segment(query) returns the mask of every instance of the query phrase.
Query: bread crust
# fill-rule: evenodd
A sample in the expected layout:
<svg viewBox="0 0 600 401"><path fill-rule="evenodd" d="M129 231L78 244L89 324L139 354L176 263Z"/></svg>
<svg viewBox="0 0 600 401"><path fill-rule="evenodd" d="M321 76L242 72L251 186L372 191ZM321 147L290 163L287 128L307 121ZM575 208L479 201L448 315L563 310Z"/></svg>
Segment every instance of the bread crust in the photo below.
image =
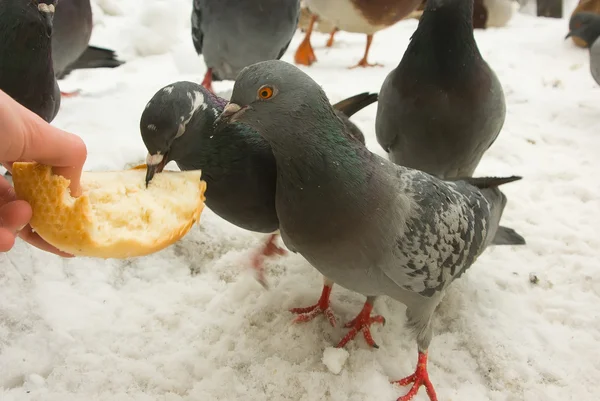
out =
<svg viewBox="0 0 600 401"><path fill-rule="evenodd" d="M129 240L119 240L109 245L97 243L92 237L93 228L92 211L89 196L85 192L79 198L71 198L68 188L70 181L62 176L53 174L51 167L33 162L18 162L13 164L12 170L14 187L18 198L26 201L31 205L33 213L30 222L31 227L47 242L60 250L76 256L94 257L108 259L121 259L144 256L157 252L173 244L183 237L199 219L204 207L206 183L200 179L200 171L197 172L200 194L195 209L189 211L189 219L167 235L157 241ZM143 165L132 168L137 170L147 167Z"/></svg>

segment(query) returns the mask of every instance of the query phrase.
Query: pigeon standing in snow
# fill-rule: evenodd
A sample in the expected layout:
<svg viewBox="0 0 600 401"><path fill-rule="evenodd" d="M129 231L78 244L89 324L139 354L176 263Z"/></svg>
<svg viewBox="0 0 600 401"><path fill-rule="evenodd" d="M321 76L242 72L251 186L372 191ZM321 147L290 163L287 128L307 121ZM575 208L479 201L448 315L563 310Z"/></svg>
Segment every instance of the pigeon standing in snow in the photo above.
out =
<svg viewBox="0 0 600 401"><path fill-rule="evenodd" d="M589 12L581 12L573 15L570 20L569 26L570 30L565 39L572 37L578 38L585 42L585 46L589 48L590 62L590 71L597 84L600 85L600 15Z"/></svg>
<svg viewBox="0 0 600 401"><path fill-rule="evenodd" d="M284 252L273 242L279 225L275 210L275 192L276 170L274 158L269 145L257 132L243 125L229 125L221 132L215 132L213 124L228 101L218 97L202 86L192 82L180 81L169 85L159 90L148 103L140 119L141 135L148 151L147 166L147 185L156 173L160 172L169 161L175 161L181 170L202 169L203 179L207 182L206 205L220 217L241 228L259 233L271 233L263 249L254 256L253 265L258 273L260 283L265 283L262 268L263 257ZM341 101L334 106L339 117L355 140L364 146L364 137L360 129L350 122L349 117L377 100L377 94L363 93Z"/></svg>
<svg viewBox="0 0 600 401"><path fill-rule="evenodd" d="M376 114L376 134L379 143L389 155L391 162L429 173L443 179L472 176L486 150L494 143L504 124L506 113L506 106L502 86L495 73L481 56L474 38L472 24L473 0L428 0L417 29L399 65L387 75L382 86ZM511 229L500 227L494 245L521 245L525 243L524 239Z"/></svg>
<svg viewBox="0 0 600 401"><path fill-rule="evenodd" d="M38 1L22 0L1 0L0 5L0 88L19 103L42 118L47 122L51 122L57 114L60 107L60 91L54 74L51 43L53 32L53 19L57 0L42 0Z"/></svg>
<svg viewBox="0 0 600 401"><path fill-rule="evenodd" d="M212 92L212 81L234 80L241 69L256 62L280 58L284 55L295 32L300 14L300 0L193 0L192 23L192 40L197 53L203 55L207 70L202 84Z"/></svg>
<svg viewBox="0 0 600 401"><path fill-rule="evenodd" d="M60 6L56 9L54 21L54 31L52 39L52 48L55 73L58 79L62 79L72 71L77 69L98 68L116 68L124 63L117 59L113 50L93 46L89 46L93 25L92 12L90 0L60 0ZM62 92L62 96L72 96L78 92L68 93Z"/></svg>
<svg viewBox="0 0 600 401"><path fill-rule="evenodd" d="M389 155L390 160L404 166L421 170L442 178L472 175L486 150L494 143L504 124L506 112L506 107L503 89L496 75L480 54L474 37L472 24L473 0L428 0L423 14L399 65L388 74L381 88L376 117L376 134L379 143Z"/></svg>
<svg viewBox="0 0 600 401"><path fill-rule="evenodd" d="M430 321L448 286L471 266L493 240L507 200L497 186L521 178L473 178L445 181L421 171L397 165L373 153L347 135L345 126L336 116L320 86L295 66L281 61L267 61L245 68L236 79L231 98L216 124L222 126L233 122L244 124L258 131L271 146L277 166L276 210L282 239L289 249L299 253L326 277L339 285L367 296L363 309L350 324L351 330L337 346L343 346L360 331L373 346L369 326L375 321L382 321L382 316L371 317L375 297L386 295L406 305L407 324L417 336L418 362L415 373L397 382L402 385L413 384L409 392L398 400L405 401L413 398L423 384L431 400L438 400L427 372L428 349L433 335ZM295 121L311 122L302 125Z"/></svg>

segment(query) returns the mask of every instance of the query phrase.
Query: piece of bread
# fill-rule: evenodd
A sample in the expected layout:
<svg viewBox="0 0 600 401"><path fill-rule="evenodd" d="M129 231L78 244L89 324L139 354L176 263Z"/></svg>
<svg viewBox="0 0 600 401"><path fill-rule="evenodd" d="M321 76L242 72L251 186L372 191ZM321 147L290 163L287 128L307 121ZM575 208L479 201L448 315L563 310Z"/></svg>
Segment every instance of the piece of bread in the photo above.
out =
<svg viewBox="0 0 600 401"><path fill-rule="evenodd" d="M105 258L127 258L147 255L165 248L182 238L199 219L204 207L206 183L200 180L201 170L180 172L165 171L155 174L147 189L145 183L146 167L140 166L124 171L83 172L81 179L82 196L74 198L70 195L68 179L52 173L51 167L34 163L17 162L13 164L12 170L14 187L18 198L26 201L31 205L33 212L30 225L43 239L60 250L78 256Z"/></svg>

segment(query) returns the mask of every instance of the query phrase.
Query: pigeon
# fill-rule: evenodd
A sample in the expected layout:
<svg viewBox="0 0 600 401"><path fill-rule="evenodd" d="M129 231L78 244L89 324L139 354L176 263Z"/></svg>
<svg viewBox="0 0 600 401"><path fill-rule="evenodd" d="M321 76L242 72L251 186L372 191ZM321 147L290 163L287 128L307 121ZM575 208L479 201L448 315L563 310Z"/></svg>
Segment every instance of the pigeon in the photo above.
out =
<svg viewBox="0 0 600 401"><path fill-rule="evenodd" d="M569 25L570 30L566 36L565 39L572 37L581 39L589 49L590 61L590 71L597 84L600 85L600 40L598 39L600 36L600 15L589 12L580 12L571 17Z"/></svg>
<svg viewBox="0 0 600 401"><path fill-rule="evenodd" d="M213 93L212 81L234 80L241 69L256 62L272 59L280 59L286 52L296 30L300 14L300 0L193 0L193 8L191 16L191 31L193 44L198 55L203 55L207 70L202 85Z"/></svg>
<svg viewBox="0 0 600 401"><path fill-rule="evenodd" d="M346 326L352 328L337 346L342 347L361 331L369 344L374 345L369 329L371 323L384 321L381 316L371 317L373 303L378 296L387 296L406 305L407 324L415 335L418 348L418 363L414 374L396 382L403 385L414 384L401 401L411 400L423 384L430 399L436 401L437 397L427 371L428 349L433 336L431 320L449 285L466 272L492 241L507 201L499 186L522 177L486 177L443 180L422 171L395 164L373 153L347 135L345 126L336 116L323 90L311 77L292 64L273 60L246 67L237 77L230 100L215 123L218 128L231 124L244 124L255 130L270 144L276 163L276 209L281 237L288 249L299 254L331 281L367 297L362 311Z"/></svg>
<svg viewBox="0 0 600 401"><path fill-rule="evenodd" d="M213 212L234 225L253 232L271 233L263 249L255 254L252 263L258 274L259 283L266 285L262 269L263 258L276 254L283 254L283 250L274 244L279 224L275 210L275 191L276 169L274 159L269 144L253 130L241 125L229 125L223 133L215 133L213 123L228 101L217 96L201 85L187 81L180 81L166 86L157 91L148 103L141 116L140 130L143 141L148 151L146 184L150 183L155 173L160 172L169 161L175 161L181 170L202 169L204 179L207 183L206 204ZM377 94L362 93L334 104L338 118L343 122L352 138L364 146L365 141L361 130L349 120L350 116L377 100Z"/></svg>
<svg viewBox="0 0 600 401"><path fill-rule="evenodd" d="M457 176L472 176L485 151L494 143L504 124L506 113L506 104L502 86L496 75L481 55L474 38L472 24L473 0L428 0L423 14L399 65L388 74L381 87L375 123L377 140L393 162L428 172L441 178Z"/></svg>
<svg viewBox="0 0 600 401"><path fill-rule="evenodd" d="M327 47L332 47L335 33L339 30L356 33L367 34L366 46L363 58L356 65L349 68L363 67L382 66L377 63L372 64L367 61L374 34L379 31L395 24L409 15L420 4L421 0L304 0L305 4L313 15L312 16L304 38L295 54L295 63L302 65L310 66L317 60L310 40L313 28L319 18L326 20L335 26L327 43Z"/></svg>
<svg viewBox="0 0 600 401"><path fill-rule="evenodd" d="M125 63L117 59L114 51L112 50L89 45L93 27L92 10L90 0L60 0L60 6L56 9L54 21L54 31L52 39L52 48L55 73L58 79L62 79L75 69L99 68L115 68ZM77 92L61 92L62 95L67 97L77 95Z"/></svg>
<svg viewBox="0 0 600 401"><path fill-rule="evenodd" d="M59 87L54 74L52 52L53 21L55 10L59 8L56 0L25 1L21 0L1 0L0 5L0 88L16 101L49 123L53 120L59 111L61 100Z"/></svg>
<svg viewBox="0 0 600 401"><path fill-rule="evenodd" d="M375 127L378 141L394 163L423 171L443 179L472 176L484 153L495 141L503 126L506 113L506 105L502 86L496 75L480 54L475 41L472 28L473 0L429 0L419 24L399 65L389 73L382 85L377 110ZM526 241L512 229L500 227L493 245L523 245Z"/></svg>

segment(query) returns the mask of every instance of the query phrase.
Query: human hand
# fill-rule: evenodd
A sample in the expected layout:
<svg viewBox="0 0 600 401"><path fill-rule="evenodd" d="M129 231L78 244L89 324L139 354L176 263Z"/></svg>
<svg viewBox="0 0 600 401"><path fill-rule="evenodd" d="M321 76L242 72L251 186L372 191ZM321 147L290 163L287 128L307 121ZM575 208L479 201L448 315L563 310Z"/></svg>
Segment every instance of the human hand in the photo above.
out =
<svg viewBox="0 0 600 401"><path fill-rule="evenodd" d="M53 172L70 180L70 188L72 196L76 197L81 194L80 179L82 171L87 155L87 150L83 141L77 136L59 129L47 123L37 115L21 105L0 89L0 163L11 172L12 163L19 161L33 161L53 167ZM38 248L65 257L72 257L72 255L60 251L43 240L28 224L32 214L31 207L27 202L17 199L13 188L4 178L0 176L0 252L6 252L12 248L17 235L25 241Z"/></svg>

